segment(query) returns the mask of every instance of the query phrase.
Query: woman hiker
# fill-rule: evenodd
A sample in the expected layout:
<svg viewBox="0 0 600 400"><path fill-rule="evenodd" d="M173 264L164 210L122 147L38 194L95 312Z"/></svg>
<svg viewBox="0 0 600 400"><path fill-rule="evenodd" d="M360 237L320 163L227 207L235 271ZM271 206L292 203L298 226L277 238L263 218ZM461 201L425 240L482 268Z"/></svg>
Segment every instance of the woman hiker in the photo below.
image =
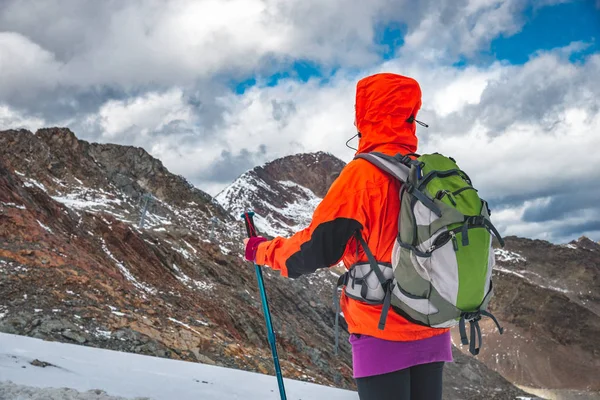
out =
<svg viewBox="0 0 600 400"><path fill-rule="evenodd" d="M270 241L258 236L246 241L246 259L279 270L283 276L295 278L338 263L342 260L347 269L358 263L369 262L357 234L361 235L378 262L390 263L398 227L397 218L400 208L399 193L401 183L365 160L355 159L345 167L315 211L310 226L289 238L278 237ZM344 290L340 301L349 332L352 349L354 375L361 400L438 400L442 398L442 376L444 363L452 361L450 330L425 327L411 322L390 308L383 331L378 328L382 305L371 305L346 295ZM391 73L383 73L366 77L358 82L356 91L355 124L358 130L359 143L357 153L379 152L390 156L417 152L417 143L415 119L421 105L421 89L414 79Z"/></svg>

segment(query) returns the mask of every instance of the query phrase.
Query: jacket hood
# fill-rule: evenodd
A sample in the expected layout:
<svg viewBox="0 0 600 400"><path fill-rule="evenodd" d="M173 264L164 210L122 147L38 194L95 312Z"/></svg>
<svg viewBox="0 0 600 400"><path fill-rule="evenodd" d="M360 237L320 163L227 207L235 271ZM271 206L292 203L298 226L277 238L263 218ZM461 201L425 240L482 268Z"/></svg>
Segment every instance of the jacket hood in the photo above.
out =
<svg viewBox="0 0 600 400"><path fill-rule="evenodd" d="M357 154L375 151L393 155L399 152L404 154L416 152L418 144L418 140L416 136L416 125L414 121L421 106L421 90L417 81L411 78L391 73L380 73L361 79L357 84L355 110L355 121L357 128L361 135ZM406 121L413 117L412 122Z"/></svg>

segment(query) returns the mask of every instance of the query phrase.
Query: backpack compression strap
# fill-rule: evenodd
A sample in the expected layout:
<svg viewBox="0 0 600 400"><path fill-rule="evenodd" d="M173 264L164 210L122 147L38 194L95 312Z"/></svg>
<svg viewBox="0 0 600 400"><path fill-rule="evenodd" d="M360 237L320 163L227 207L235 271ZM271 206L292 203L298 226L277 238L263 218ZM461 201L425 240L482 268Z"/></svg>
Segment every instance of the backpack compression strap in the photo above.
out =
<svg viewBox="0 0 600 400"><path fill-rule="evenodd" d="M379 330L384 330L388 312L391 305L391 297L394 286L393 280L387 280L384 275L379 266L378 263L366 242L358 230L355 236L361 245L367 257L372 269L377 277L385 292L383 307L378 327Z"/></svg>

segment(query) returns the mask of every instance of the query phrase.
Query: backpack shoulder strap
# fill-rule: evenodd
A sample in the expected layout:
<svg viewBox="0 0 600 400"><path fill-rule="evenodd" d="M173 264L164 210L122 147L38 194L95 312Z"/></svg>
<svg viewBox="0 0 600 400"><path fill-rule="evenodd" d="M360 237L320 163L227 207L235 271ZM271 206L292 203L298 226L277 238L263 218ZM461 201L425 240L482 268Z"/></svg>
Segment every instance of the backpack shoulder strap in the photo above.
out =
<svg viewBox="0 0 600 400"><path fill-rule="evenodd" d="M371 153L362 153L355 156L355 159L363 159L367 161L398 179L403 183L406 183L410 171L408 167L396 158L382 153L373 152Z"/></svg>
<svg viewBox="0 0 600 400"><path fill-rule="evenodd" d="M406 184L410 173L410 169L408 165L413 165L420 168L420 164L417 160L412 160L407 156L397 155L392 157L378 152L372 152L370 153L361 153L355 156L355 159L365 159L377 167L393 176L404 184ZM410 194L411 193L427 207L435 213L438 217L442 217L442 213L439 207L428 196L413 187L408 189Z"/></svg>

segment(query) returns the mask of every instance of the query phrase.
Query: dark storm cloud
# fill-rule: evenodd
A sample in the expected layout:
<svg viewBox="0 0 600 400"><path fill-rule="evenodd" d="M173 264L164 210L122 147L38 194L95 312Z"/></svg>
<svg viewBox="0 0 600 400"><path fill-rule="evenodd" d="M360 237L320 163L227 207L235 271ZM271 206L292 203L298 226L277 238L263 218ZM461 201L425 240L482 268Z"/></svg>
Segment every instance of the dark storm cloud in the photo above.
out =
<svg viewBox="0 0 600 400"><path fill-rule="evenodd" d="M583 223L577 224L566 224L562 226L553 233L553 237L569 237L573 238L578 237L587 232L600 232L600 217L596 217L596 219L590 220ZM598 240L598 238L590 238L593 240Z"/></svg>
<svg viewBox="0 0 600 400"><path fill-rule="evenodd" d="M257 165L258 161L263 159L267 152L267 148L264 144L259 146L258 152L252 152L244 148L238 154L234 154L230 151L226 150L222 151L219 158L211 166L208 171L195 177L199 180L221 182L231 182L245 172L253 168Z"/></svg>
<svg viewBox="0 0 600 400"><path fill-rule="evenodd" d="M572 190L565 190L561 191L557 189L555 193L546 204L540 205L533 205L526 208L523 215L523 221L528 222L543 222L562 219L579 212L586 210L594 210L600 219L600 186L586 188L580 183L578 189Z"/></svg>
<svg viewBox="0 0 600 400"><path fill-rule="evenodd" d="M17 110L27 115L35 115L44 119L49 124L55 124L61 121L73 118L81 117L91 113L96 113L103 104L110 100L123 100L141 94L142 90L130 91L125 91L118 87L100 86L85 88L57 87L52 90L40 90L35 93L28 93L24 92L19 95L15 95L11 96L10 101L11 106Z"/></svg>
<svg viewBox="0 0 600 400"><path fill-rule="evenodd" d="M59 61L66 62L78 54L84 53L96 44L100 42L110 28L111 16L123 6L125 2L115 1L75 0L1 0L0 5L0 31L20 33L54 53Z"/></svg>
<svg viewBox="0 0 600 400"><path fill-rule="evenodd" d="M283 126L287 125L289 119L292 115L296 113L296 104L292 101L282 101L275 99L271 100L272 110L272 115L273 119L279 122Z"/></svg>

